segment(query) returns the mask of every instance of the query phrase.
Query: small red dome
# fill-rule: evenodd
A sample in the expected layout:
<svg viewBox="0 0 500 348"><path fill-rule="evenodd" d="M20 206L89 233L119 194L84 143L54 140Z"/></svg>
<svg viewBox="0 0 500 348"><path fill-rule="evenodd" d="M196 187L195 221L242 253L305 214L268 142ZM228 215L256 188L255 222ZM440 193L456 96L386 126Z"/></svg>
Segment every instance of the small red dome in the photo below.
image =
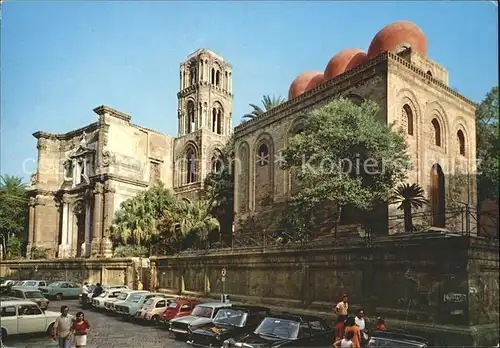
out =
<svg viewBox="0 0 500 348"><path fill-rule="evenodd" d="M324 75L320 72L314 71L306 71L308 72L304 72L295 78L295 79L292 83L289 89L288 100L292 99L300 95L306 91L306 89L311 81L312 80L319 75Z"/></svg>
<svg viewBox="0 0 500 348"><path fill-rule="evenodd" d="M317 75L312 78L306 87L305 91L308 91L312 89L323 82L324 82L324 74L320 73L317 74Z"/></svg>
<svg viewBox="0 0 500 348"><path fill-rule="evenodd" d="M353 57L352 58L346 68L345 71L347 71L354 68L367 62L368 60L367 54L363 52L360 52Z"/></svg>
<svg viewBox="0 0 500 348"><path fill-rule="evenodd" d="M388 51L395 52L401 44L411 46L412 50L421 54L427 57L427 41L424 33L418 26L411 22L407 21L398 21L385 27L378 32L373 39L368 50L368 58L370 59L384 52Z"/></svg>
<svg viewBox="0 0 500 348"><path fill-rule="evenodd" d="M362 52L360 49L347 49L340 52L330 59L325 69L324 74L324 80L327 81L332 79L346 71L347 66L353 57Z"/></svg>

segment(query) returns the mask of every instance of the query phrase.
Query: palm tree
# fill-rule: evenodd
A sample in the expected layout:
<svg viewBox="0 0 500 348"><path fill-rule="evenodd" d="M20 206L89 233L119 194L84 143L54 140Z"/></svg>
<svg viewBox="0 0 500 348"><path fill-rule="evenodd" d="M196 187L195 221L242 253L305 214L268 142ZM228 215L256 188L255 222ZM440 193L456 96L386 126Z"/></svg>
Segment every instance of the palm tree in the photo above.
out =
<svg viewBox="0 0 500 348"><path fill-rule="evenodd" d="M412 208L416 209L428 204L428 200L424 196L424 190L419 185L414 183L410 185L406 183L400 185L394 190L393 199L393 203L400 204L397 208L404 211L404 222L405 232L410 232L413 230L412 213Z"/></svg>
<svg viewBox="0 0 500 348"><path fill-rule="evenodd" d="M205 200L197 200L199 201L189 202L183 201L179 202L179 205L177 213L177 224L173 227L178 229L188 244L195 243L195 244L206 243L209 239L210 232L219 231L220 225L218 220L210 214L212 207L212 203Z"/></svg>
<svg viewBox="0 0 500 348"><path fill-rule="evenodd" d="M243 116L243 119L247 119L249 120L255 118L268 111L275 107L279 106L280 105L286 101L285 99L279 96L277 97L273 96L271 97L268 95L264 95L262 98L261 103L262 101L263 108L257 105L253 104L248 104L253 108L252 112Z"/></svg>

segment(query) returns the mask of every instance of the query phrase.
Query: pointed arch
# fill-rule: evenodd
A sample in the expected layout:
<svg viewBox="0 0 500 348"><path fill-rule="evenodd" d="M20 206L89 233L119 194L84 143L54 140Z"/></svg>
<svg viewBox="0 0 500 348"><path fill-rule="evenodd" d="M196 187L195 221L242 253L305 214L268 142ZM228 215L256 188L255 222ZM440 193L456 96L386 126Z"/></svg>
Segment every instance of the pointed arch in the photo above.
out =
<svg viewBox="0 0 500 348"><path fill-rule="evenodd" d="M266 203L266 202L274 200L274 144L272 136L266 132L260 135L254 143L252 160L254 161L253 185L254 199L252 206L256 209L262 208Z"/></svg>
<svg viewBox="0 0 500 348"><path fill-rule="evenodd" d="M436 227L445 228L445 180L443 170L439 164L436 163L432 166L430 175L431 177L431 197L432 219L432 225Z"/></svg>
<svg viewBox="0 0 500 348"><path fill-rule="evenodd" d="M238 147L237 153L235 173L235 177L237 184L235 187L235 207L242 213L246 212L249 208L250 196L250 171L251 167L250 160L250 148L247 142L242 142Z"/></svg>

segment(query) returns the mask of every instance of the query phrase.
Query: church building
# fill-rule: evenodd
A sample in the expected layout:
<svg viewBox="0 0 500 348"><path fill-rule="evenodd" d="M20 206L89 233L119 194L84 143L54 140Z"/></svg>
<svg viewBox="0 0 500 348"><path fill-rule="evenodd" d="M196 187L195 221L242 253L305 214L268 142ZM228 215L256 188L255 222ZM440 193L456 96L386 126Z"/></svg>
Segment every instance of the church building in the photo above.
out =
<svg viewBox="0 0 500 348"><path fill-rule="evenodd" d="M189 56L180 66L180 89L178 93L178 135L174 137L133 124L129 115L104 105L93 109L97 116L97 121L84 127L62 134L56 134L40 131L33 134L38 141L38 168L31 178L29 213L29 232L28 251L33 246L48 248L54 256L61 258L99 256L111 257L110 227L115 214L123 201L134 196L158 180L185 199L196 199L203 186L203 180L232 132L232 67L222 57L207 49L200 49Z"/></svg>

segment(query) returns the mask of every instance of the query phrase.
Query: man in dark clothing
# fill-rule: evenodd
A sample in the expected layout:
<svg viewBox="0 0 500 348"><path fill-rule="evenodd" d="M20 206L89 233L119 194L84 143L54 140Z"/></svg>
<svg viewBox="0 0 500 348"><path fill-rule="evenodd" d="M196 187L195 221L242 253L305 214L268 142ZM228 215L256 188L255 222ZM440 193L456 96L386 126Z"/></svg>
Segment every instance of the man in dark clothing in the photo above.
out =
<svg viewBox="0 0 500 348"><path fill-rule="evenodd" d="M96 287L93 292L93 296L92 297L94 298L102 294L103 293L103 289L100 283L98 283L97 282Z"/></svg>

